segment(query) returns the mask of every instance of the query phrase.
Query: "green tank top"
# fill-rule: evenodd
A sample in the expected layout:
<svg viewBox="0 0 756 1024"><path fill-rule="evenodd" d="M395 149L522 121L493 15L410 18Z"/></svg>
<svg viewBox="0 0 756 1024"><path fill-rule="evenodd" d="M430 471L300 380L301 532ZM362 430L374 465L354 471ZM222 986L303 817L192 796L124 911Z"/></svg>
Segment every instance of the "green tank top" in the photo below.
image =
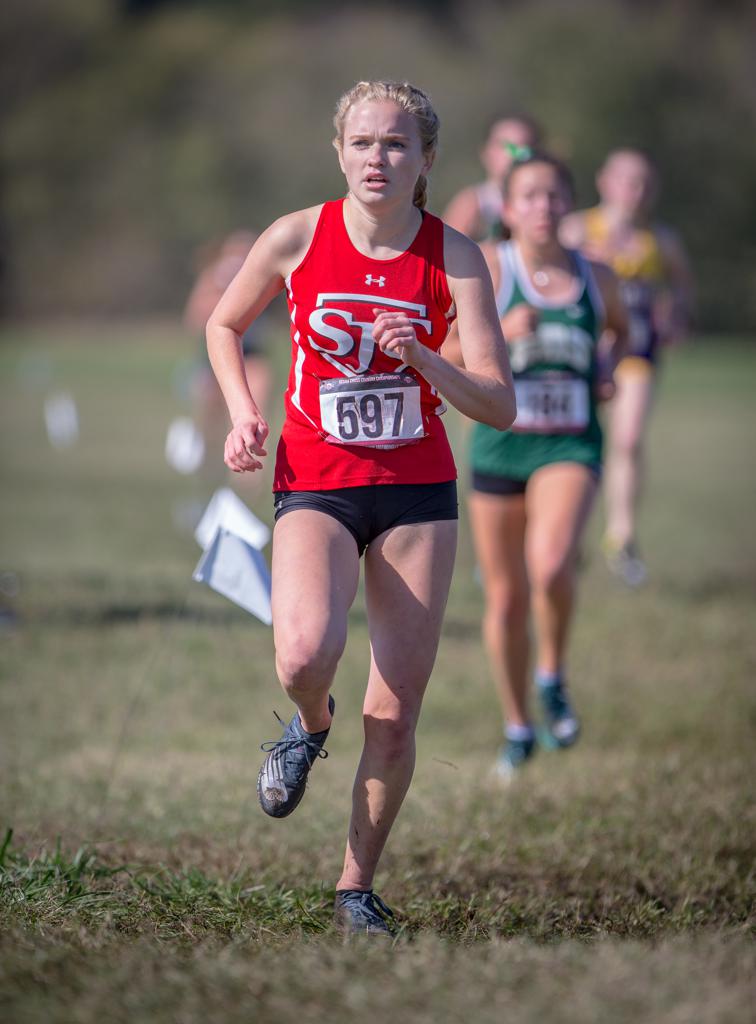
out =
<svg viewBox="0 0 756 1024"><path fill-rule="evenodd" d="M515 385L518 410L517 419L510 430L502 432L483 424L476 424L472 433L471 466L474 473L525 480L540 467L556 462L569 461L599 467L602 451L602 434L596 411L595 386L597 371L597 343L604 326L603 303L588 263L578 252L570 252L580 284L575 300L565 305L556 305L543 298L533 286L513 241L498 245L502 281L495 299L500 317L515 305L525 303L538 310L538 324L534 333L507 344Z"/></svg>

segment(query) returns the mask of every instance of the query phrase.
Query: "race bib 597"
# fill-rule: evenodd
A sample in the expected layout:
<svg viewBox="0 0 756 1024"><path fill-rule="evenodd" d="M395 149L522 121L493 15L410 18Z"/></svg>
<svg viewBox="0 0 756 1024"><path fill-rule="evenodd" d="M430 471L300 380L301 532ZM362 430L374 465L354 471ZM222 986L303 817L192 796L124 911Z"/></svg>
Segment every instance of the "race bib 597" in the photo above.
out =
<svg viewBox="0 0 756 1024"><path fill-rule="evenodd" d="M425 436L421 407L421 387L411 375L403 373L388 374L369 374L347 378L333 378L322 381L319 388L321 420L328 442L377 447L396 447L418 441Z"/></svg>

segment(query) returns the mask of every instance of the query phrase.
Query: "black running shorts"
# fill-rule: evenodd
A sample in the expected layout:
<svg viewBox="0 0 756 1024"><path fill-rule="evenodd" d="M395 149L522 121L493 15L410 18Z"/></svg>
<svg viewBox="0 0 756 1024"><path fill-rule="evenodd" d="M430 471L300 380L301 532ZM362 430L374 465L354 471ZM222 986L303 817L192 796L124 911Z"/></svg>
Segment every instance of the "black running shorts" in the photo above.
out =
<svg viewBox="0 0 756 1024"><path fill-rule="evenodd" d="M387 484L349 487L317 491L275 491L275 520L296 509L312 509L325 513L338 521L352 533L361 556L370 542L388 530L399 525L458 519L458 507L456 481L430 484Z"/></svg>
<svg viewBox="0 0 756 1024"><path fill-rule="evenodd" d="M509 477L480 473L473 470L471 482L471 489L476 492L507 496L524 494L526 490L527 480L520 480Z"/></svg>
<svg viewBox="0 0 756 1024"><path fill-rule="evenodd" d="M523 479L518 479L510 477L481 473L473 470L471 477L471 491L507 497L525 494L529 478ZM601 479L601 464L584 464L589 471L599 480ZM546 465L554 465L559 463L554 463Z"/></svg>

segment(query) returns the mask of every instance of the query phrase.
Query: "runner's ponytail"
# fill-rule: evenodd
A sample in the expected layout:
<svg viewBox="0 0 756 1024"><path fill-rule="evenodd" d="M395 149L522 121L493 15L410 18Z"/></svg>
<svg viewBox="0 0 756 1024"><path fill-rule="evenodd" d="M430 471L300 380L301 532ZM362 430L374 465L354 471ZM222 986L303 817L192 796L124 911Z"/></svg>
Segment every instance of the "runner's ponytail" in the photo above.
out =
<svg viewBox="0 0 756 1024"><path fill-rule="evenodd" d="M415 185L413 200L413 205L421 210L425 209L427 201L427 180L424 175L420 175Z"/></svg>

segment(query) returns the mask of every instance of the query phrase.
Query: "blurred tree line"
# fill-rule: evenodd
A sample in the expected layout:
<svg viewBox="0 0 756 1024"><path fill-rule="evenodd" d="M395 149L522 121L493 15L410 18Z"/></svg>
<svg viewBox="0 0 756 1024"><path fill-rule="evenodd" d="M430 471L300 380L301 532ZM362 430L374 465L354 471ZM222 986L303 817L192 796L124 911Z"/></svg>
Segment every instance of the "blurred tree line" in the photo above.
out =
<svg viewBox="0 0 756 1024"><path fill-rule="evenodd" d="M664 181L658 215L677 227L691 252L699 283L699 324L704 330L756 330L756 18L748 2L589 0L458 0L408 0L360 5L309 0L23 0L11 0L0 13L3 59L0 63L0 242L2 249L2 307L6 315L143 314L181 309L201 246L240 226L263 226L282 213L342 194L342 181L331 145L333 105L344 90L361 77L406 77L429 91L442 120L442 147L431 180L431 208L438 212L457 188L481 177L477 151L491 119L510 110L527 110L542 122L550 145L572 163L582 204L594 202L594 171L608 149L619 144L643 145L655 155Z"/></svg>

